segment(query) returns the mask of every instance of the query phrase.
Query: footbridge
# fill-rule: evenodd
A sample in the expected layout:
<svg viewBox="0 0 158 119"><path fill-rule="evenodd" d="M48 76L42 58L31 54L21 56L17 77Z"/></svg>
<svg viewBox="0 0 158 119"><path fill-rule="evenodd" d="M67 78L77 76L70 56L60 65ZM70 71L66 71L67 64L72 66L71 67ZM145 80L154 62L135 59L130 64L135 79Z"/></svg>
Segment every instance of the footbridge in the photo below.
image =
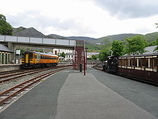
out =
<svg viewBox="0 0 158 119"><path fill-rule="evenodd" d="M15 47L20 45L21 46L25 46L40 47L55 48L70 49L74 49L74 48L76 45L76 40L60 39L44 38L27 37L14 36L0 35L0 43L7 45L10 50L14 50Z"/></svg>
<svg viewBox="0 0 158 119"><path fill-rule="evenodd" d="M50 48L67 49L74 50L74 59L73 63L74 65L74 69L78 69L80 64L84 65L84 69L85 67L86 58L85 41L81 40L77 40L61 39L44 38L27 37L13 36L4 35L0 35L0 44L3 44L7 46L8 48L14 52L15 52L17 46L24 47L29 47L46 48ZM15 53L14 56L15 58Z"/></svg>

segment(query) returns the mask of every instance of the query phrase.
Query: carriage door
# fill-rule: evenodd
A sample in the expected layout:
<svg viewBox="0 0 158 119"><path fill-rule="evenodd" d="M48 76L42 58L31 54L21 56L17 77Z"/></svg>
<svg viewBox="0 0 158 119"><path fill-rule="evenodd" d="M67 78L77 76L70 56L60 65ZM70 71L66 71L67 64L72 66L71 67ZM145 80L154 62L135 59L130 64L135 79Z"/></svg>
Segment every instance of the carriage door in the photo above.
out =
<svg viewBox="0 0 158 119"><path fill-rule="evenodd" d="M25 54L25 63L29 63L29 54Z"/></svg>

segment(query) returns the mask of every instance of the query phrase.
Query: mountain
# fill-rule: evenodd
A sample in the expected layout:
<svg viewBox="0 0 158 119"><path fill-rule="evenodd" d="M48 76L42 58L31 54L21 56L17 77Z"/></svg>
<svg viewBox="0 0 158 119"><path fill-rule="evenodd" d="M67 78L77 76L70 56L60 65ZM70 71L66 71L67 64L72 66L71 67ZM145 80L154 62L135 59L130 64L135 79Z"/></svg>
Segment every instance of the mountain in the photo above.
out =
<svg viewBox="0 0 158 119"><path fill-rule="evenodd" d="M20 26L22 27L17 28L13 28L13 35L17 36L32 37L40 37L45 38L43 37L50 38L64 39L79 40L85 40L86 42L86 44L98 44L96 45L105 44L107 42L111 42L115 40L120 40L122 41L126 39L127 38L132 37L136 35L140 35L144 36L145 39L149 42L150 42L157 39L158 37L158 32L149 33L145 35L139 34L134 34L130 33L128 34L124 34L110 35L103 37L97 39L97 38L86 37L78 36L73 36L67 37L55 34L53 34L45 35L34 28L33 27L29 28L27 28Z"/></svg>
<svg viewBox="0 0 158 119"><path fill-rule="evenodd" d="M145 39L149 42L150 42L157 39L158 37L158 32L152 32L154 33L149 33L145 35L144 36Z"/></svg>
<svg viewBox="0 0 158 119"><path fill-rule="evenodd" d="M98 39L87 37L77 36L73 36L67 37L54 34L50 34L48 35L47 36L47 37L52 38L58 38L65 39L76 40L80 40L91 41L92 40L93 41Z"/></svg>
<svg viewBox="0 0 158 119"><path fill-rule="evenodd" d="M70 37L66 37L67 39L78 40L93 41L97 40L98 39L88 37L76 36L72 36Z"/></svg>
<svg viewBox="0 0 158 119"><path fill-rule="evenodd" d="M13 35L17 36L30 37L45 37L45 35L34 28L32 27L28 28L22 27L18 27L20 28L13 28Z"/></svg>
<svg viewBox="0 0 158 119"><path fill-rule="evenodd" d="M19 33L20 32L26 29L26 28L21 26L18 28L13 28L13 34Z"/></svg>
<svg viewBox="0 0 158 119"><path fill-rule="evenodd" d="M140 34L134 34L131 33L127 34L120 34L114 35L110 35L100 38L99 39L99 40L101 43L109 41L110 42L115 41L113 40L118 40L122 41L127 38L132 37L136 35L142 35Z"/></svg>
<svg viewBox="0 0 158 119"><path fill-rule="evenodd" d="M149 42L151 42L157 39L158 37L158 32L149 33L145 35L139 34L131 34L133 33L125 34L109 35L104 37L98 38L99 39L94 38L78 36L73 36L67 37L55 34L53 34L45 35L34 28L32 27L30 28L21 27L17 28L13 28L13 35L17 36L32 37L39 37L46 38L63 39L80 40L85 40L86 42L86 47L87 47L89 51L99 51L103 48L102 47L101 45L106 44L115 40L120 40L122 41L126 39L127 38L132 37L136 35L141 35Z"/></svg>
<svg viewBox="0 0 158 119"><path fill-rule="evenodd" d="M50 34L45 37L51 38L54 38L65 39L66 37L55 34Z"/></svg>

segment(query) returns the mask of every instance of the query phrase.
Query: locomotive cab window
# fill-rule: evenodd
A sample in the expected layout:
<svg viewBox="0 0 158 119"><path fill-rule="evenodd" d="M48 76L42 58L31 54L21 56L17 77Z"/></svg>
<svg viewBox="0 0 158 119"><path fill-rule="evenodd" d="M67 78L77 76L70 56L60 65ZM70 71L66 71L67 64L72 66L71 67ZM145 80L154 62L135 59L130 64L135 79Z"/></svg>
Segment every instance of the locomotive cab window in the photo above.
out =
<svg viewBox="0 0 158 119"><path fill-rule="evenodd" d="M30 59L34 58L33 57L33 54L29 54Z"/></svg>

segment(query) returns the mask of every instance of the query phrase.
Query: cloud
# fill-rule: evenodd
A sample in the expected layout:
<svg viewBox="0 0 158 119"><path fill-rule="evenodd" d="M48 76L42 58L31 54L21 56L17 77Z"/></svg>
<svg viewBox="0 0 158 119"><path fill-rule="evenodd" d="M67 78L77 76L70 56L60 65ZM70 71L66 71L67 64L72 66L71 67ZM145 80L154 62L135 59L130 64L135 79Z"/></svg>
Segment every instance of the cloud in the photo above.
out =
<svg viewBox="0 0 158 119"><path fill-rule="evenodd" d="M91 36L92 34L95 36L103 25L100 23L104 22L107 17L106 16L107 13L103 10L96 6L95 5L91 0L63 0L53 1L49 3L51 1L47 0L45 1L50 1L45 3L45 2L40 3L39 2L39 6L37 6L31 7L34 5L30 5L29 8L28 8L24 6L21 10L16 7L19 10L12 11L8 11L7 18L9 22L10 23L15 27L23 26L26 27L33 27L45 34L52 34L50 33L56 34L69 36L72 35L80 35L84 36L89 35ZM42 3L43 7L39 8L40 7ZM30 4L26 3L26 6Z"/></svg>
<svg viewBox="0 0 158 119"><path fill-rule="evenodd" d="M120 19L138 18L140 18L152 16L157 15L158 11L157 6L158 8L158 1L156 0L94 0L96 3L104 9L109 11L112 16L115 16Z"/></svg>
<svg viewBox="0 0 158 119"><path fill-rule="evenodd" d="M25 27L33 27L46 35L49 34L56 34L66 36L80 36L101 37L107 35L122 33L132 33L138 31L141 33L147 31L152 31L156 29L156 27L151 25L157 23L157 16L153 16L158 13L158 9L157 8L158 4L157 0L39 0L23 0L25 1L17 0L12 1L8 0L4 0L2 4L4 4L0 8L1 14L4 14L6 17L8 22L14 27L24 26Z"/></svg>
<svg viewBox="0 0 158 119"><path fill-rule="evenodd" d="M79 17L80 18L74 17L67 17L59 16L59 17L51 15L46 15L40 12L41 11L26 11L22 13L20 13L16 15L9 15L7 18L9 23L13 24L14 26L12 27L17 27L22 26L27 28L29 27L33 27L45 34L45 35L50 34L56 34L69 36L74 34L79 35L86 34L84 35L89 35L94 32L91 28L91 27L86 25L86 23L83 23L83 19ZM59 34L60 33L62 34Z"/></svg>

